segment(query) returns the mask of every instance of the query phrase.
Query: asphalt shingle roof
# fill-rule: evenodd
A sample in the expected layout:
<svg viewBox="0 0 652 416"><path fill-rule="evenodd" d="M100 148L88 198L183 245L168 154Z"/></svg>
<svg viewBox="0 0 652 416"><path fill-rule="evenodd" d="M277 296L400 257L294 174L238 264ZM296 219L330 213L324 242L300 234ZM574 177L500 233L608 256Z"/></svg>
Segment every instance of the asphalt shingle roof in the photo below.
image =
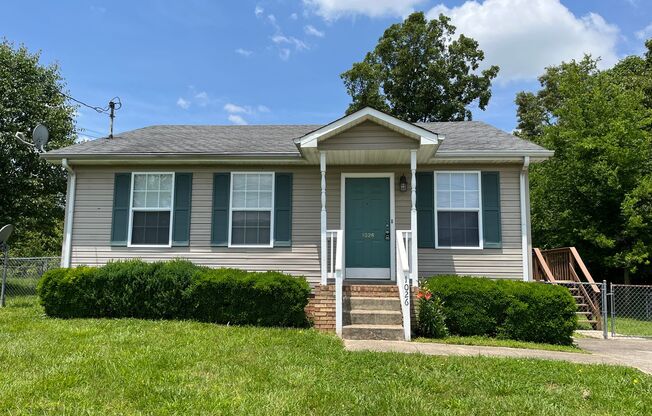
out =
<svg viewBox="0 0 652 416"><path fill-rule="evenodd" d="M291 156L300 154L293 140L321 127L321 125L258 125L236 126L204 125L158 125L129 131L115 135L113 139L104 138L81 143L48 152L45 157L51 158L71 156L129 155L146 154L177 155L248 155L262 154ZM437 153L467 151L545 151L542 147L513 135L480 121L462 121L454 122L415 123L423 128L446 136Z"/></svg>

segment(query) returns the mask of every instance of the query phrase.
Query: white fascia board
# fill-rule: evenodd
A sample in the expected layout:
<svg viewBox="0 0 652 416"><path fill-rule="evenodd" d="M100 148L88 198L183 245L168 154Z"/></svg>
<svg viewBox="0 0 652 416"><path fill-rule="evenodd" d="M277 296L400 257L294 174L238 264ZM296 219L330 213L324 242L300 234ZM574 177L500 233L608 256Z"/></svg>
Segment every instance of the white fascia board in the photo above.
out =
<svg viewBox="0 0 652 416"><path fill-rule="evenodd" d="M479 157L520 157L520 158L528 156L532 158L541 159L546 159L552 157L555 151L547 150L494 150L488 151L438 151L434 158L445 159L474 158Z"/></svg>
<svg viewBox="0 0 652 416"><path fill-rule="evenodd" d="M432 142L431 144L439 144L439 135L423 128L391 116L369 107L366 107L356 112L344 117L298 139L294 142L301 148L308 147L317 147L318 139L323 137L350 124L353 125L369 119L376 120L392 125L399 129L419 137L422 143L424 140Z"/></svg>

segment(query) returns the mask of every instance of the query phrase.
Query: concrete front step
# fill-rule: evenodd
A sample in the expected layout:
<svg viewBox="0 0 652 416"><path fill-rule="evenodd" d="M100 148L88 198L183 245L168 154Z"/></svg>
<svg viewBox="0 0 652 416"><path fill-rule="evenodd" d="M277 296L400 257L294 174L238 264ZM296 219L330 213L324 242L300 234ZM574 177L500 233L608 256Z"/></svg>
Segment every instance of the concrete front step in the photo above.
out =
<svg viewBox="0 0 652 416"><path fill-rule="evenodd" d="M348 311L344 311L343 320L344 325L356 324L367 325L402 325L402 313L399 311L373 310L352 310Z"/></svg>
<svg viewBox="0 0 652 416"><path fill-rule="evenodd" d="M344 297L344 310L358 310L391 311L401 311L401 305L398 296L396 297Z"/></svg>
<svg viewBox="0 0 652 416"><path fill-rule="evenodd" d="M402 325L370 325L352 324L343 326L342 331L342 338L354 340L404 340L404 335Z"/></svg>

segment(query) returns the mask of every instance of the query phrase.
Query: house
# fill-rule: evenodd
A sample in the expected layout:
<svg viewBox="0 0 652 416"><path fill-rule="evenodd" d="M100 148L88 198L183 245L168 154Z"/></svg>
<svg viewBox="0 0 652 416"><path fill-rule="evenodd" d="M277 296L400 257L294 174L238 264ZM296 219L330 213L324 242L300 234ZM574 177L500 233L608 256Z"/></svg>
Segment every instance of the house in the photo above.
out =
<svg viewBox="0 0 652 416"><path fill-rule="evenodd" d="M113 259L140 258L151 261L181 257L206 266L280 271L305 276L315 289L309 310L318 328L334 330L346 337L409 338L411 299L419 278L440 274L463 274L526 280L531 279L528 165L550 157L552 152L479 121L409 123L368 107L324 125L224 126L152 126L48 152L42 156L50 162L62 164L69 171L62 266L99 265Z"/></svg>

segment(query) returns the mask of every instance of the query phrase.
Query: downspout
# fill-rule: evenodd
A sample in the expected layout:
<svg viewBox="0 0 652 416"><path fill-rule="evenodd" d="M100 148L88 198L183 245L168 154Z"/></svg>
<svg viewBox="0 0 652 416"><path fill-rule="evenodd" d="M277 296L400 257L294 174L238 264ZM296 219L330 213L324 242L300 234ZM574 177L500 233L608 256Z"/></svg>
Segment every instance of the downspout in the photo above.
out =
<svg viewBox="0 0 652 416"><path fill-rule="evenodd" d="M529 188L528 183L529 177L528 172L530 161L529 155L523 158L523 166L520 175L520 208L521 230L522 258L523 267L522 271L523 281L530 281L530 254L528 233L529 207Z"/></svg>
<svg viewBox="0 0 652 416"><path fill-rule="evenodd" d="M62 161L62 166L66 169L68 173L67 190L66 209L64 225L64 234L62 252L61 267L71 267L72 229L75 200L76 180L76 174L72 168L68 163L68 161L65 157Z"/></svg>

